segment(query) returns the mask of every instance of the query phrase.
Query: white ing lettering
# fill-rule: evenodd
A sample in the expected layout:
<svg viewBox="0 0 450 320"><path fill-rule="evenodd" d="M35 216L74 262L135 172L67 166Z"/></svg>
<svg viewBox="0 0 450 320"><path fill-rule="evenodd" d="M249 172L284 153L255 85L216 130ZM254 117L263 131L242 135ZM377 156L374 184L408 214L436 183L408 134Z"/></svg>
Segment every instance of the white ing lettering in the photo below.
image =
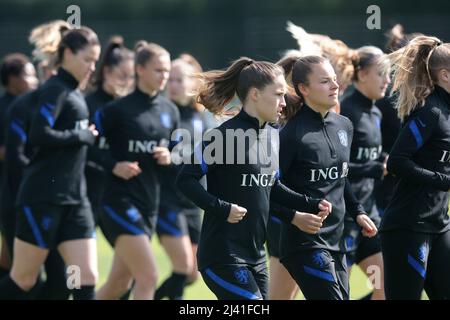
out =
<svg viewBox="0 0 450 320"><path fill-rule="evenodd" d="M84 119L82 120L76 121L75 124L75 129L78 130L84 130L89 128L89 121L88 119Z"/></svg>
<svg viewBox="0 0 450 320"><path fill-rule="evenodd" d="M258 186L266 187L269 186L273 186L273 185L275 181L275 174L242 174L242 181L241 186L247 187Z"/></svg>
<svg viewBox="0 0 450 320"><path fill-rule="evenodd" d="M342 172L340 175L337 166L325 168L323 170L322 168L316 169L311 169L311 175L310 182L316 182L320 180L336 180L340 178L346 177L348 173L348 166L347 162L343 162L342 167Z"/></svg>
<svg viewBox="0 0 450 320"><path fill-rule="evenodd" d="M100 136L98 145L99 149L109 149L109 143L108 145L107 141L105 137L101 137Z"/></svg>
<svg viewBox="0 0 450 320"><path fill-rule="evenodd" d="M149 141L129 140L128 143L128 152L137 153L153 153L156 146L158 146L158 141L153 141L155 140Z"/></svg>
<svg viewBox="0 0 450 320"><path fill-rule="evenodd" d="M359 147L358 150L357 156L357 160L374 160L378 159L379 155L379 152L381 152L381 146L378 147L368 148Z"/></svg>
<svg viewBox="0 0 450 320"><path fill-rule="evenodd" d="M440 160L438 161L443 162L450 162L450 152L445 150L442 151L442 156Z"/></svg>

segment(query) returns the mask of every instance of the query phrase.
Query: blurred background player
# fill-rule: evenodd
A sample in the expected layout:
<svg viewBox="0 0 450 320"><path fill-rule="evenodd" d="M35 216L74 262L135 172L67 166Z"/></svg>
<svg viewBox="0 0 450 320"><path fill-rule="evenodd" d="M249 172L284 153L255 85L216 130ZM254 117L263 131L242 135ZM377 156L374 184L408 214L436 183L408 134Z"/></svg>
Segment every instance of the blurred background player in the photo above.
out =
<svg viewBox="0 0 450 320"><path fill-rule="evenodd" d="M184 286L189 282L193 283L198 277L196 256L201 226L201 210L183 195L175 186L175 180L180 167L173 166L163 174L160 207L157 224L157 230L160 241L172 263L172 274L162 284L155 293L155 299L160 299L166 296L170 299L182 299ZM208 123L204 113L205 108L195 101L195 92L199 89L200 81L193 76L202 72L201 66L192 55L184 54L177 59L173 60L167 87L168 98L177 105L180 115L180 128L188 130L192 139L189 143L190 150L195 147L195 137L200 138L196 143L200 143L204 132L208 129Z"/></svg>
<svg viewBox="0 0 450 320"><path fill-rule="evenodd" d="M136 89L128 95L112 102L97 111L95 120L102 136L106 137L109 147L111 157L102 165L110 172L100 215L100 225L107 239L114 249L114 260L107 281L97 293L97 299L117 299L129 289L133 279L135 283L133 290L134 299L153 299L157 281L157 273L155 257L149 241L155 231L157 214L160 198L160 174L163 167L171 164L169 145L172 133L179 125L179 113L177 107L161 94L167 83L171 67L169 52L157 44L140 41L135 48L135 68L137 77Z"/></svg>
<svg viewBox="0 0 450 320"><path fill-rule="evenodd" d="M17 97L29 91L36 89L38 82L35 69L33 65L25 55L18 53L12 53L3 58L0 68L1 83L5 90L4 94L0 98L0 189L3 191L1 195L0 218L0 223L2 238L2 247L0 257L0 276L6 275L11 266L11 256L12 240L14 236L14 224L11 226L11 218L9 218L11 204L11 200L5 192L8 188L8 178L9 169L6 164L6 159L5 134L8 130L7 127L7 115L10 104Z"/></svg>
<svg viewBox="0 0 450 320"><path fill-rule="evenodd" d="M88 126L88 109L83 96L78 90L78 85L87 79L95 69L95 64L100 54L100 46L97 36L91 29L84 27L76 30L71 30L64 34L58 46L57 62L60 66L57 75L52 77L39 89L38 98L39 112L35 113L30 128L29 143L37 149L25 170L19 189L17 200L19 209L14 247L13 265L9 276L3 279L0 284L2 296L17 299L24 299L30 297L30 291L37 281L41 265L45 262L50 249L58 249L67 265L79 265L81 288L73 291L74 299L93 299L97 273L96 241L93 237L95 232L93 218L86 192L84 173L87 149L87 144L93 144L98 133L93 126Z"/></svg>
<svg viewBox="0 0 450 320"><path fill-rule="evenodd" d="M374 187L376 180L380 180L387 174L386 167L387 155L382 153L382 143L381 126L382 116L380 110L374 105L375 101L383 98L390 82L390 76L383 63L384 54L381 49L371 46L358 48L354 57L354 66L353 89L341 100L341 115L346 116L352 123L354 130L349 166L349 181L356 199L361 203L371 219L379 226L380 218L375 208ZM368 277L373 273L372 268L376 266L381 278L377 280L371 299L384 299L383 276L383 266L379 236L368 238L362 236L360 227L354 222L349 214L345 220L345 225L343 239L343 245L346 251L346 257L349 270L353 264L358 264Z"/></svg>

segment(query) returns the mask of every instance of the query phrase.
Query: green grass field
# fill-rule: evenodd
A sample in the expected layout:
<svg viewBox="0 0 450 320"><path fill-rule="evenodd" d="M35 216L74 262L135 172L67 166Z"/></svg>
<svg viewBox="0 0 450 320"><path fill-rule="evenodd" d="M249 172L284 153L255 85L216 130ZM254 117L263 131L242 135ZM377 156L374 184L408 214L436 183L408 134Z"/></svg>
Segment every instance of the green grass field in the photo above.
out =
<svg viewBox="0 0 450 320"><path fill-rule="evenodd" d="M100 278L99 285L100 287L106 280L111 266L113 250L112 249L104 238L102 232L98 229L98 257ZM366 277L358 267L353 268L350 280L351 290L351 299L357 299L369 293L370 291L366 284ZM160 278L158 282L162 282L171 272L171 267L170 262L156 236L152 241L152 246L156 256ZM201 276L196 283L186 288L185 293L185 299L192 300L206 300L215 299L215 297L202 281Z"/></svg>
<svg viewBox="0 0 450 320"><path fill-rule="evenodd" d="M97 288L100 288L102 284L106 281L111 266L112 260L113 250L105 239L101 231L97 230L98 246L98 254L99 274L100 276ZM350 279L350 293L351 299L358 299L368 294L371 290L367 284L367 279L360 269L358 267L354 267ZM171 274L171 267L170 262L156 236L152 241L152 246L156 256L159 274L160 276L158 282L159 284ZM200 276L198 281L185 289L185 300L212 300L216 299L215 297L207 287L202 280ZM428 299L424 292L422 299ZM303 299L301 293L296 299Z"/></svg>

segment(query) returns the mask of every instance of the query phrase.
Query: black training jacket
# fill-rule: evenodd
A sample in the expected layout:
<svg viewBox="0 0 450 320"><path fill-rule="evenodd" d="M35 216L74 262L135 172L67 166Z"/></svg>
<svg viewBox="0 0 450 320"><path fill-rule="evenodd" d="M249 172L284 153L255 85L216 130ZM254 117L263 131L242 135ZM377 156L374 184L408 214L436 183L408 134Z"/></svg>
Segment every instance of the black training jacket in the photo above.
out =
<svg viewBox="0 0 450 320"><path fill-rule="evenodd" d="M401 127L401 122L397 114L394 103L395 103L395 95L391 95L379 100L375 103L382 113L381 129L382 137L382 152L387 155L389 154L400 131ZM378 211L382 214L392 198L395 182L395 177L389 173L380 181L376 181L375 186L375 198Z"/></svg>
<svg viewBox="0 0 450 320"><path fill-rule="evenodd" d="M341 103L341 114L351 120L354 130L351 148L348 178L355 196L369 214L372 212L372 208L374 204L374 190L375 180L380 180L383 176L383 165L384 155L382 156L381 116L381 111L374 105L374 101L366 97L359 91L355 88L350 95L346 96ZM372 219L378 218L371 216Z"/></svg>
<svg viewBox="0 0 450 320"><path fill-rule="evenodd" d="M181 168L181 165L174 165L167 168L163 168L161 172L161 206L191 209L196 208L196 205L182 194L175 185L175 181L178 173ZM203 134L206 132L208 123L204 114L196 110L189 105L185 106L177 105L180 115L180 129L184 129L188 131L190 135L191 141L185 141L181 142L185 146L182 148L189 147L182 151L193 150L195 143L201 143Z"/></svg>
<svg viewBox="0 0 450 320"><path fill-rule="evenodd" d="M321 248L340 252L339 243L343 233L345 212L347 202L348 210L355 220L358 214L364 211L362 207L352 197L347 178L349 168L350 152L353 134L353 128L351 122L345 117L329 111L323 119L321 114L311 109L308 105L304 104L293 118L289 120L280 133L280 158L281 180L288 187L297 192L316 198L324 198L333 204L333 208L331 213L324 222L322 227L318 233L314 235L308 234L291 225L283 224L281 233L280 248L281 257L284 258L297 251L315 248Z"/></svg>
<svg viewBox="0 0 450 320"><path fill-rule="evenodd" d="M235 263L258 264L265 261L265 243L269 213L270 201L275 201L289 208L308 212L317 213L319 200L295 193L280 183L278 176L278 130L266 124L260 129L258 120L242 110L238 115L220 125L217 129L208 132L214 136L213 141L205 147L202 154L202 148L197 148L194 154L199 163L185 164L182 168L177 180L177 184L182 192L196 204L205 211L198 251L199 270L214 264L230 264ZM239 222L234 224L226 222L230 211L231 204L236 204L247 209L246 217ZM234 133L241 138L246 132L250 137L244 147L236 141L240 138L228 139L219 147L217 142L225 138L227 134ZM207 156L215 148L215 154L223 155L223 163L208 163ZM287 223L292 220L294 212L287 209L283 218ZM207 178L207 190L198 182L205 174Z"/></svg>
<svg viewBox="0 0 450 320"><path fill-rule="evenodd" d="M8 108L5 120L5 154L3 182L1 198L2 200L2 208L9 209L13 208L15 203L16 197L25 167L29 164L32 153L32 148L27 142L32 118L34 113L37 108L38 90L34 90L19 97L12 102Z"/></svg>
<svg viewBox="0 0 450 320"><path fill-rule="evenodd" d="M18 204L25 204L30 205L38 203L46 203L58 205L75 205L86 201L86 188L84 172L88 144L94 144L95 137L88 128L89 122L89 113L84 97L78 89L78 81L69 73L60 67L58 74L47 80L43 86L38 89L37 108L31 123L28 142L32 148L36 148L24 173L17 199Z"/></svg>
<svg viewBox="0 0 450 320"><path fill-rule="evenodd" d="M91 187L96 187L95 183L94 178L99 178L99 183L98 187L103 187L102 179L104 178L105 174L105 169L99 164L103 161L97 157L109 157L109 147L104 136L100 136L97 140L94 146L90 147L88 151L88 157L86 165L86 174L92 177L91 182L94 183ZM90 121L95 124L95 116L98 115L97 112L100 108L104 107L110 102L114 100L113 96L109 94L100 87L98 89L86 96L86 102L89 109Z"/></svg>
<svg viewBox="0 0 450 320"><path fill-rule="evenodd" d="M6 119L7 111L10 105L16 98L16 96L11 94L7 92L5 92L0 98L0 147L3 147L5 142L5 136L7 129L6 123ZM3 173L3 164L4 160L0 160L0 175L4 174Z"/></svg>
<svg viewBox="0 0 450 320"><path fill-rule="evenodd" d="M134 205L146 215L155 215L159 206L160 192L160 181L158 172L162 169L153 157L154 147L169 147L172 132L179 126L179 113L175 105L160 94L150 96L137 88L134 92L110 103L98 110L95 116L95 123L102 136L106 137L110 152L110 157L105 157L102 165L108 172L108 180L104 198L105 202L125 197ZM112 172L117 161L125 161L138 162L143 173L128 180L117 177Z"/></svg>
<svg viewBox="0 0 450 320"><path fill-rule="evenodd" d="M435 90L426 98L425 105L416 109L407 119L391 151L388 163L388 171L395 175L397 179L393 197L384 214L381 227L382 231L402 228L420 232L435 233L443 232L449 229L448 202L448 192L450 185L450 94L440 87L435 85Z"/></svg>

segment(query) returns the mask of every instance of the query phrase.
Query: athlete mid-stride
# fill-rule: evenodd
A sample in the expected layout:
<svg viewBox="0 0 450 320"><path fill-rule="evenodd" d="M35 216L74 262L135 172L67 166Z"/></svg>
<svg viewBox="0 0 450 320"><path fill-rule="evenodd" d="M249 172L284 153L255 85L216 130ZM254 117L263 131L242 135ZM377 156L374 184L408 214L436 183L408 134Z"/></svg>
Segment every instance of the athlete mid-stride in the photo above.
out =
<svg viewBox="0 0 450 320"><path fill-rule="evenodd" d="M209 72L202 75L204 85L199 92L199 102L214 113L220 113L225 105L236 93L243 104L242 110L234 117L222 124L215 132L219 140L212 142L202 149L202 145L192 154L198 161L191 164L185 164L178 177L178 186L184 194L205 211L198 251L198 264L203 278L207 285L219 299L268 299L268 277L264 244L266 240L266 230L269 213L270 199L290 208L279 213L286 222L298 226L307 224L310 228L319 228L331 209L331 204L324 200L310 198L292 191L280 183L278 171L278 146L275 142L279 132L266 122L276 122L285 104L286 83L282 68L271 63L242 58L233 63L226 71ZM216 154L222 155L226 162L219 161L210 163L208 156L208 149L220 141L222 136L225 142L218 147ZM239 148L234 143L239 137L239 132L254 133L255 137L251 138ZM198 182L206 174L207 180L207 190ZM234 138L225 139L231 133L237 134ZM309 212L313 214L303 214L295 210ZM273 139L268 140L268 133ZM242 154L245 159L238 159ZM256 158L256 150L260 150Z"/></svg>
<svg viewBox="0 0 450 320"><path fill-rule="evenodd" d="M404 125L391 151L387 166L388 171L395 175L398 179L392 199L385 211L381 223L381 242L385 271L385 291L387 299L420 299L424 288L430 299L450 299L450 276L448 269L450 262L450 221L448 213L448 193L450 186L450 44L433 37L418 36L403 48L393 53L394 80L393 91L398 93L397 109L399 117L403 119Z"/></svg>

